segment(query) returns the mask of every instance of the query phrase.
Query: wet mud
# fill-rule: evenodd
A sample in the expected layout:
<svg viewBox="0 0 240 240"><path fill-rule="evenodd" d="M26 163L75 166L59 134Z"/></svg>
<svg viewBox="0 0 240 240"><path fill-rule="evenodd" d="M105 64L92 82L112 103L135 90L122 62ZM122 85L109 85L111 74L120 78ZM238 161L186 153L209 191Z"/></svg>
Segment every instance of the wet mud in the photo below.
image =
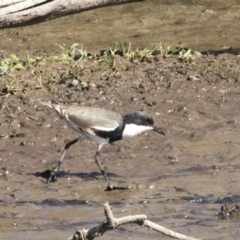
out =
<svg viewBox="0 0 240 240"><path fill-rule="evenodd" d="M158 55L142 62L133 62L116 55L116 65L111 69L107 64L92 60L87 61L83 69L79 69L82 79L90 85L84 89L81 84L71 85L72 79L61 79L62 73L67 67L62 62L42 66L43 84L42 88L36 87L36 78L31 69L0 76L2 79L12 77L19 80L13 94L1 94L0 137L0 239L67 239L79 228L89 228L104 221L103 204L108 201L117 217L136 214L146 214L150 220L180 233L202 239L236 239L239 235L239 218L221 219L216 215L224 204L237 205L240 200L239 187L240 151L239 127L240 121L239 109L240 95L239 91L240 75L239 55L230 53L222 53L214 55L196 55L192 62L182 62L175 56L165 59ZM39 104L38 100L51 101L62 104L101 107L124 114L135 110L146 110L152 115L157 125L165 130L166 137L151 131L135 138L118 142L102 147L101 158L110 179L110 184L102 178L93 159L96 148L95 144L84 140L72 146L68 152L58 174L57 182L47 184L41 173L57 164L65 144L78 135L66 127L53 111ZM159 234L140 227L129 225L105 234L104 239L119 239L123 237L133 239L159 239ZM213 7L217 17L223 10L228 18L236 16L231 12L232 6L230 2L224 9L222 0L217 7ZM35 45L41 37L32 35L29 51L36 50L41 51L41 46ZM56 73L56 82L47 85L44 76L48 76L51 72ZM128 188L106 191L107 186L113 183L122 186L132 186ZM98 10L89 11L89 19L93 19ZM96 39L91 29L92 36L87 41L92 45ZM212 7L207 2L200 6L206 10ZM9 31L11 38L15 40L14 29ZM221 47L212 42L213 48L221 51ZM16 46L19 50L22 46L16 37ZM37 25L38 32L47 23ZM41 44L45 47L51 49L51 43ZM6 53L14 50L5 46ZM3 40L7 42L9 35L4 35ZM25 44L19 53L26 51ZM90 21L89 28L95 23ZM69 21L76 16L69 16ZM210 50L204 45L203 50ZM163 7L171 6L170 2ZM162 240L168 238L161 235ZM86 25L86 32L90 31Z"/></svg>

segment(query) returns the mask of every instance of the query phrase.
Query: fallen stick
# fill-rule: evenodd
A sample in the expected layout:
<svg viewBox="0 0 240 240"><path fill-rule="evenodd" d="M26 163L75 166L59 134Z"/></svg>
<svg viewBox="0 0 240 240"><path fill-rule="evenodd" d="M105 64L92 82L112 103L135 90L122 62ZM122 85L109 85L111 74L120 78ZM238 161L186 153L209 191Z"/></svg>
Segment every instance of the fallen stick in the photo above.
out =
<svg viewBox="0 0 240 240"><path fill-rule="evenodd" d="M142 0L50 0L0 0L0 29L3 28L14 27L22 25L27 25L31 23L35 23L52 19L58 17L81 12L89 10L107 6L127 3Z"/></svg>
<svg viewBox="0 0 240 240"><path fill-rule="evenodd" d="M106 218L106 219L103 223L99 225L86 230L87 229L77 230L76 232L73 236L68 239L69 240L91 240L95 238L95 237L99 237L103 235L106 231L111 230L113 230L122 225L130 223L135 223L141 226L145 226L163 234L173 238L184 240L200 240L195 238L186 236L173 231L163 227L155 223L148 220L146 215L137 215L118 218L114 217L110 206L107 202L104 205L104 211Z"/></svg>

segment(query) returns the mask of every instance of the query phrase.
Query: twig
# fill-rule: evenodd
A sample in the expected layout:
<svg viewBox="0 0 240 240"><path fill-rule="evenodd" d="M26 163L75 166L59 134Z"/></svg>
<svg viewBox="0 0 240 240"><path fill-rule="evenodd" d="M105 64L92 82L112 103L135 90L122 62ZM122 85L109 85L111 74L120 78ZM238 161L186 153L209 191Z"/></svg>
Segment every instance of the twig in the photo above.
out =
<svg viewBox="0 0 240 240"><path fill-rule="evenodd" d="M148 220L145 220L143 225L163 234L173 238L184 240L199 240L197 239L192 237L186 236L181 234L168 229L157 224Z"/></svg>
<svg viewBox="0 0 240 240"><path fill-rule="evenodd" d="M0 28L4 28L13 27L20 25L25 25L29 24L29 22L34 20L38 22L51 19L69 14L77 13L106 6L127 3L141 0L80 0L82 1L76 0L50 0L52 1L46 0L0 0Z"/></svg>
<svg viewBox="0 0 240 240"><path fill-rule="evenodd" d="M119 218L115 218L113 215L110 205L108 203L104 203L104 211L106 218L106 219L103 223L99 225L86 230L87 229L77 230L76 232L73 236L68 239L69 240L92 240L96 237L102 236L106 231L115 229L120 226L129 223L135 223L139 225L144 226L143 225L154 230L170 237L179 239L184 240L198 240L198 239L191 237L186 236L173 231L163 227L155 223L148 220L146 215L138 215L130 216Z"/></svg>

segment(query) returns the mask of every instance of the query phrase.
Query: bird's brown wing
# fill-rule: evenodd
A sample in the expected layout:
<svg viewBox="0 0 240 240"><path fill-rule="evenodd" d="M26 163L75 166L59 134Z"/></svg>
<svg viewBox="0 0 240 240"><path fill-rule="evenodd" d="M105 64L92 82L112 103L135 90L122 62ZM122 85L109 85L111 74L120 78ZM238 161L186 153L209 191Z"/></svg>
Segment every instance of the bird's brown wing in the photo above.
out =
<svg viewBox="0 0 240 240"><path fill-rule="evenodd" d="M123 124L122 116L120 114L107 110L99 108L83 107L65 107L61 106L62 109L66 112L68 119L71 123L75 124L76 127L83 128L87 128L92 127L97 130L104 131L112 131L114 130Z"/></svg>

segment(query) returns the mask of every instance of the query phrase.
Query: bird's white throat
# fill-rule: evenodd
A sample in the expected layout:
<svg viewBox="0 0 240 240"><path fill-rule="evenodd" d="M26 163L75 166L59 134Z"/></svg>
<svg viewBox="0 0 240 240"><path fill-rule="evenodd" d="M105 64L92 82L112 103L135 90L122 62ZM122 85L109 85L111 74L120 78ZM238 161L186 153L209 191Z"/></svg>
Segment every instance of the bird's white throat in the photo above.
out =
<svg viewBox="0 0 240 240"><path fill-rule="evenodd" d="M137 125L135 124L126 124L122 135L122 138L130 138L140 134L146 131L151 130L154 128L150 126Z"/></svg>

